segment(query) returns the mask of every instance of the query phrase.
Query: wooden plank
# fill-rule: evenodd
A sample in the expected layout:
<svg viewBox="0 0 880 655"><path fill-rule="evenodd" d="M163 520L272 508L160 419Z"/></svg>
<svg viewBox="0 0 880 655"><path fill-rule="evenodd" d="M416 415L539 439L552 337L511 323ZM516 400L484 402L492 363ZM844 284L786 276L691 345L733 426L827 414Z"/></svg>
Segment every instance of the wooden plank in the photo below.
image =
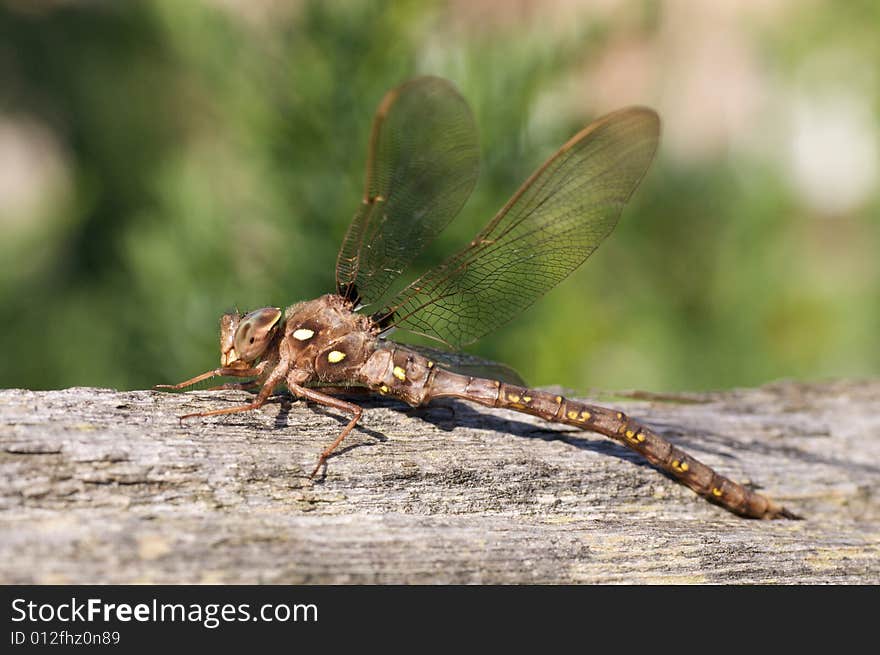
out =
<svg viewBox="0 0 880 655"><path fill-rule="evenodd" d="M738 518L710 504L643 463L630 451L597 435L557 427L524 415L449 401L415 411L393 401L359 399L367 408L363 421L319 481L306 478L319 452L345 423L344 417L282 396L256 412L179 423L176 415L242 403L249 395L231 391L172 394L80 388L46 392L0 390L0 583L581 583L880 583L880 411L880 380L815 384L779 383L759 388L707 394L630 394L593 401L619 407L721 472L760 486L765 492L808 518L804 521L757 521Z"/></svg>

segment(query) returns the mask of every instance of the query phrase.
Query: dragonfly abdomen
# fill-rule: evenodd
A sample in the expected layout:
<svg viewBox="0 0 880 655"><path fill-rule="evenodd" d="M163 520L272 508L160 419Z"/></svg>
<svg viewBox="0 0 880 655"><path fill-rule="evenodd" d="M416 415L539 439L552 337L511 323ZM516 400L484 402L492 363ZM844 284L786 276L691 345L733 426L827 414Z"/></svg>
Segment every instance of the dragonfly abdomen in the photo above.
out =
<svg viewBox="0 0 880 655"><path fill-rule="evenodd" d="M490 379L458 374L435 366L431 360L404 348L388 347L376 351L362 370L362 381L384 395L392 395L414 406L429 403L433 398L450 397L463 399L486 406L511 409L536 416L551 422L564 424L599 433L615 440L644 456L649 462L708 500L742 516L753 518L799 518L766 497L720 474L671 443L643 424L616 410L572 400L560 395Z"/></svg>

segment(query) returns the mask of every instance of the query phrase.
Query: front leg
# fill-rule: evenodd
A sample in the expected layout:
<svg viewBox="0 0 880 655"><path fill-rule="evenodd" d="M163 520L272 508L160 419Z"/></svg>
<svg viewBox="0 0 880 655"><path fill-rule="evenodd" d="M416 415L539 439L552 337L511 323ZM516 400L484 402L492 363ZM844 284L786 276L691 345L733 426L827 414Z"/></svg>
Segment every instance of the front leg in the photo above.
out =
<svg viewBox="0 0 880 655"><path fill-rule="evenodd" d="M266 362L262 362L253 368L225 368L223 367L211 370L180 383L172 385L160 384L153 387L155 389L179 390L187 388L207 379L218 376L245 377L252 377L261 375L265 369Z"/></svg>
<svg viewBox="0 0 880 655"><path fill-rule="evenodd" d="M244 405L184 415L179 417L181 421L189 418L214 416L235 413L250 411L260 408L266 401L275 389L283 380L287 372L287 365L283 363L279 363L272 371L264 382L256 398L253 402Z"/></svg>
<svg viewBox="0 0 880 655"><path fill-rule="evenodd" d="M301 386L288 378L287 385L289 390L295 395L313 401L322 405L335 408L353 414L352 418L339 434L334 442L322 452L314 469L310 475L310 479L314 478L318 471L328 458L355 426L362 416L362 408L357 405L347 402L313 389Z"/></svg>

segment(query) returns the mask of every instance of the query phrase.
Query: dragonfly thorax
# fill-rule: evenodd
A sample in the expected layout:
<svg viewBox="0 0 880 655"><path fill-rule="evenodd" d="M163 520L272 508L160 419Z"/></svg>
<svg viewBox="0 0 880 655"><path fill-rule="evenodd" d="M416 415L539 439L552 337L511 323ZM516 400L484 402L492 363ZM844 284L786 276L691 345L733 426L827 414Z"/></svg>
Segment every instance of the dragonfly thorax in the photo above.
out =
<svg viewBox="0 0 880 655"><path fill-rule="evenodd" d="M369 318L353 311L352 303L338 295L329 294L310 301L301 302L288 308L285 313L283 347L293 367L310 373L319 380L327 382L350 381L376 347L375 327Z"/></svg>

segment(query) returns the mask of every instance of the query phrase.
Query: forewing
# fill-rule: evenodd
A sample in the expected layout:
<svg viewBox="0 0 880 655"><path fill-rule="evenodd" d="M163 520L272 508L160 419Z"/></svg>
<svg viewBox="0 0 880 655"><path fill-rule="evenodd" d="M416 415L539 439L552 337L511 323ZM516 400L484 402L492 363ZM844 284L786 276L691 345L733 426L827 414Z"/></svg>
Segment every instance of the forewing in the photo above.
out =
<svg viewBox="0 0 880 655"><path fill-rule="evenodd" d="M450 82L434 77L420 77L387 92L377 111L370 138L364 197L344 239L337 261L337 291L343 296L360 304L368 304L379 299L393 281L457 214L467 199L477 179L479 162L479 146L474 119L464 99Z"/></svg>
<svg viewBox="0 0 880 655"><path fill-rule="evenodd" d="M392 326L434 338L456 349L468 344L515 316L568 275L592 253L616 225L622 209L644 175L654 155L659 139L659 117L649 108L628 108L601 118L574 136L529 178L505 206L467 247L408 286L376 318L384 325Z"/></svg>

